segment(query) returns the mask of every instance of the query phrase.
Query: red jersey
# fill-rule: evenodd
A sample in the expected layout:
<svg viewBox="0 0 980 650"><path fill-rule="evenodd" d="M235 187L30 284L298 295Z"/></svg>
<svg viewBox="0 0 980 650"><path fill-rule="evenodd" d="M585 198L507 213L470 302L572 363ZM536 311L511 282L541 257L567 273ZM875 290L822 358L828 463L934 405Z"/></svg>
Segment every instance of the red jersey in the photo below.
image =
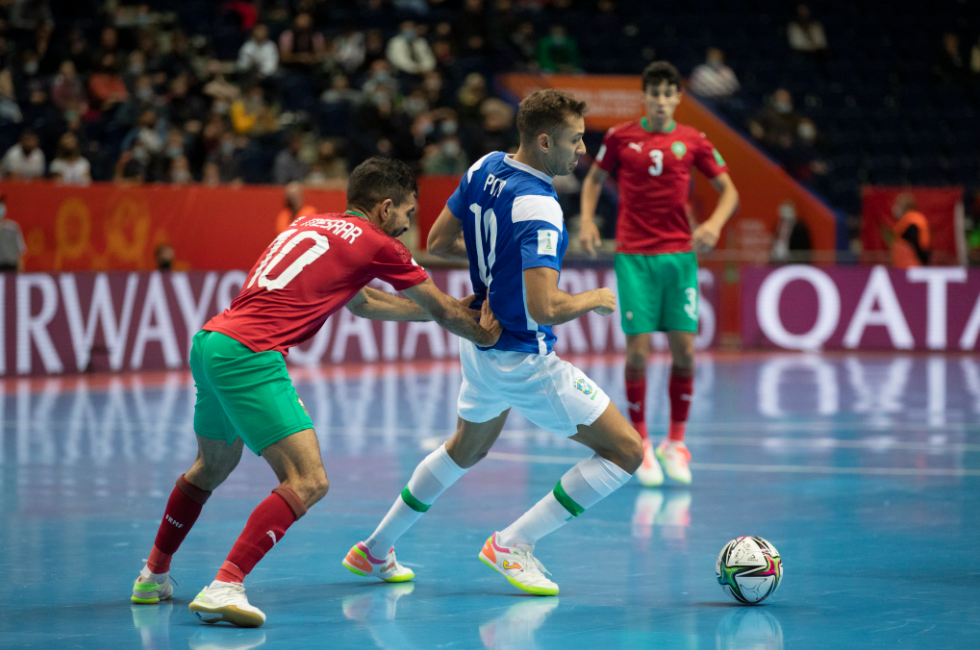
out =
<svg viewBox="0 0 980 650"><path fill-rule="evenodd" d="M618 178L619 195L616 252L650 255L691 251L691 232L686 210L691 178L691 165L695 166L711 180L727 171L727 165L703 133L691 127L674 123L668 132L651 132L644 128L645 119L616 125L607 132L595 160L600 168Z"/></svg>
<svg viewBox="0 0 980 650"><path fill-rule="evenodd" d="M241 292L226 310L206 323L202 329L222 333L240 342L256 352L275 350L287 355L287 349L314 336L329 316L341 308L373 279L378 278L401 290L420 284L428 278L424 270L416 264L406 246L362 217L346 214L323 214L301 217L273 241L250 271Z"/></svg>

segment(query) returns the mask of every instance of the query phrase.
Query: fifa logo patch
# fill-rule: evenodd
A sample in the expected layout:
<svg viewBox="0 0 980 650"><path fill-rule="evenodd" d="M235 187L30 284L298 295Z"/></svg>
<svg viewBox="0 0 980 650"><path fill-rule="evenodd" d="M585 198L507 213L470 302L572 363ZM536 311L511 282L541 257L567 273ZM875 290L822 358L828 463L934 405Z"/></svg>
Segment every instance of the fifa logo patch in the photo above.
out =
<svg viewBox="0 0 980 650"><path fill-rule="evenodd" d="M544 255L557 256L558 234L555 230L543 229L538 231L538 255Z"/></svg>
<svg viewBox="0 0 980 650"><path fill-rule="evenodd" d="M574 384L575 389L581 392L591 400L595 399L597 393L593 385L584 378L578 378Z"/></svg>
<svg viewBox="0 0 980 650"><path fill-rule="evenodd" d="M671 150L675 157L679 160L683 158L687 151L687 147L684 143L679 141L674 141L671 146Z"/></svg>

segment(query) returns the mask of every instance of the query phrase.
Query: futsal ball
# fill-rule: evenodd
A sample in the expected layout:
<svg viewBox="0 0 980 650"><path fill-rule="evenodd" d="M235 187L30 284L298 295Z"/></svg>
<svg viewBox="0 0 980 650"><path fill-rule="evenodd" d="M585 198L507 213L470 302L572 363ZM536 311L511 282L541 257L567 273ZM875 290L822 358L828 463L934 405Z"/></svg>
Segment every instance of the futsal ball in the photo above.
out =
<svg viewBox="0 0 980 650"><path fill-rule="evenodd" d="M783 572L782 562L778 552L773 545L761 537L749 536L742 536L727 543L722 550L716 563L716 573L717 579L723 590L739 602L746 604L757 604L762 602L775 592L781 581Z"/></svg>

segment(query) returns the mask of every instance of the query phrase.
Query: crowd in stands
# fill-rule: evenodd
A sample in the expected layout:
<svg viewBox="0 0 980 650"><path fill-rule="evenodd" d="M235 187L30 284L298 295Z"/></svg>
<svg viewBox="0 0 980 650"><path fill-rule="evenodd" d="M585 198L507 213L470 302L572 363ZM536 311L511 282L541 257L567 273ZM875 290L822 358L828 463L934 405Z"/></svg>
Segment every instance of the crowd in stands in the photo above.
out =
<svg viewBox="0 0 980 650"><path fill-rule="evenodd" d="M487 150L516 147L515 106L491 95L492 71L503 68L579 73L582 65L575 41L559 23L546 30L518 17L562 11L565 0L548 3L474 0L308 1L262 3L262 12L248 2L182 3L202 11L215 28L196 33L184 29L180 2L166 3L87 2L92 15L80 10L65 16L46 0L15 0L0 4L0 148L2 177L26 180L45 177L72 184L111 180L120 183L230 184L302 182L315 187L344 187L349 169L371 155L394 156L414 163L421 173L459 174ZM598 0L600 11L615 11L612 0Z"/></svg>
<svg viewBox="0 0 980 650"><path fill-rule="evenodd" d="M43 0L1 0L0 5L0 171L5 178L51 178L63 183L202 183L208 185L299 182L318 187L342 187L351 168L371 155L399 157L427 173L458 174L485 152L516 147L515 105L494 95L493 73L510 70L567 73L637 73L652 58L671 58L689 78L689 90L754 140L792 175L853 215L860 183L962 183L976 188L977 155L955 129L980 107L980 28L964 29L969 20L954 21L932 51L900 48L905 19L866 14L872 3L799 5L795 10L772 0L751 0L752 15L718 0L701 0L697 11L638 6L618 0L235 0L79 0L70 4ZM949 150L932 151L927 129L936 129L934 101L920 115L892 115L930 92L952 100L959 112L943 122ZM869 37L856 31L842 35L842 24L885 25L894 40L850 62ZM902 12L927 11L908 0L901 0ZM895 52L905 68L883 60Z"/></svg>

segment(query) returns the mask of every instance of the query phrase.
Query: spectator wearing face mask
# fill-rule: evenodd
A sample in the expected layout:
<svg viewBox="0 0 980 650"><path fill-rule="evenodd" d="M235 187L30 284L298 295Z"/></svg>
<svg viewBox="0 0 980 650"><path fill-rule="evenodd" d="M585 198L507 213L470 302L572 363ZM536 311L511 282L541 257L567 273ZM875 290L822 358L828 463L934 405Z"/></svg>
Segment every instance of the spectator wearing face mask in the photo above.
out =
<svg viewBox="0 0 980 650"><path fill-rule="evenodd" d="M189 162L186 156L180 155L170 160L168 179L171 184L178 185L188 185L192 183L193 179L190 170Z"/></svg>
<svg viewBox="0 0 980 650"><path fill-rule="evenodd" d="M218 146L210 155L207 160L207 165L214 165L212 173L216 174L215 184L227 184L241 181L241 167L239 161L239 154L240 150L237 144L235 134L226 131L221 136Z"/></svg>
<svg viewBox="0 0 980 650"><path fill-rule="evenodd" d="M73 133L67 133L62 136L58 146L57 156L52 162L49 169L51 177L62 184L85 186L91 184L91 168L88 160L81 155L78 139Z"/></svg>
<svg viewBox="0 0 980 650"><path fill-rule="evenodd" d="M387 59L396 70L406 74L417 75L426 73L435 69L436 59L427 41L418 34L418 26L412 21L406 21L401 24L399 33L389 40L386 49Z"/></svg>
<svg viewBox="0 0 980 650"><path fill-rule="evenodd" d="M426 146L422 161L423 171L428 174L441 175L456 175L461 174L467 170L469 162L456 136L452 135L443 138L441 142Z"/></svg>
<svg viewBox="0 0 980 650"><path fill-rule="evenodd" d="M754 138L772 146L777 145L781 139L785 140L784 136L794 138L802 118L794 109L792 96L788 90L780 88L776 90L770 98L766 107L749 120L749 129Z"/></svg>
<svg viewBox="0 0 980 650"><path fill-rule="evenodd" d="M24 270L24 256L26 252L26 245L19 225L7 218L6 196L0 191L0 273L18 272Z"/></svg>
<svg viewBox="0 0 980 650"><path fill-rule="evenodd" d="M718 48L708 48L705 63L698 65L692 73L690 81L690 91L699 97L717 100L723 100L730 97L739 90L740 86L734 71L726 65L723 51Z"/></svg>

